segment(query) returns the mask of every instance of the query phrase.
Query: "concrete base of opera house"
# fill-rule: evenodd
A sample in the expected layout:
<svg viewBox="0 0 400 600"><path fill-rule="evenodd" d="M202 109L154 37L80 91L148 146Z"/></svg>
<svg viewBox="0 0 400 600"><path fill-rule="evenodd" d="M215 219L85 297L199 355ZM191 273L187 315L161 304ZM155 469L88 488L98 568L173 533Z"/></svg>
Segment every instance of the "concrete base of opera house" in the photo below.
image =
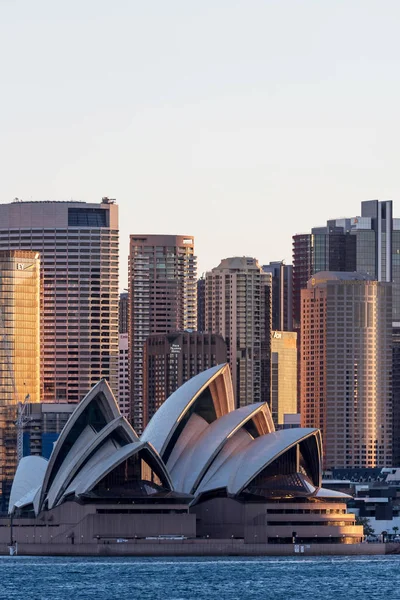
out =
<svg viewBox="0 0 400 600"><path fill-rule="evenodd" d="M132 556L150 557L159 556L177 557L182 556L294 556L302 557L307 556L340 556L400 554L400 543L328 544L310 544L306 545L288 544L258 544L246 543L242 540L216 540L187 539L189 540L142 540L126 543L79 543L75 544L57 543L21 543L17 545L17 555L24 556L101 556L105 557ZM0 555L6 555L11 554L8 545L0 543Z"/></svg>

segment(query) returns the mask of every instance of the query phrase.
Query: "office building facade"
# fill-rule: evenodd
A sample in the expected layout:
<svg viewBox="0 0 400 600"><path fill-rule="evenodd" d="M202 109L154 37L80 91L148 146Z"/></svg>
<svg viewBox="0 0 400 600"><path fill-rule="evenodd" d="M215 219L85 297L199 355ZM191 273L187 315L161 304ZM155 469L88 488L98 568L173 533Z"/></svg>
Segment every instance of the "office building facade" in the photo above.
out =
<svg viewBox="0 0 400 600"><path fill-rule="evenodd" d="M288 420L286 415L297 415L297 333L291 332L273 330L271 338L271 414L276 428L283 428Z"/></svg>
<svg viewBox="0 0 400 600"><path fill-rule="evenodd" d="M280 262L271 262L267 265L262 266L263 271L272 275L272 326L273 330L282 331L293 331L293 292L292 288L293 272L292 265L287 265L282 261Z"/></svg>
<svg viewBox="0 0 400 600"><path fill-rule="evenodd" d="M81 202L16 202L0 205L0 249L32 250L40 253L42 276L41 328L41 401L77 403L100 378L106 378L114 391L118 392L118 208L114 201L104 198L101 203L96 204Z"/></svg>
<svg viewBox="0 0 400 600"><path fill-rule="evenodd" d="M40 258L37 252L14 250L0 250L0 475L1 495L0 504L4 511L11 484L17 465L17 430L15 425L18 403L23 402L28 395L32 403L40 402Z"/></svg>
<svg viewBox="0 0 400 600"><path fill-rule="evenodd" d="M145 371L144 375L145 387L144 397L145 403L144 418L146 425L164 401L184 383L196 375L214 366L226 363L227 357L226 343L220 335L207 333L193 332L175 332L167 335L152 335L147 338L145 345Z"/></svg>
<svg viewBox="0 0 400 600"><path fill-rule="evenodd" d="M301 335L301 404L302 426L320 428L322 433L325 467L386 467L392 464L392 287L390 283L373 281L369 275L356 273L339 273L321 272L313 277L301 294L302 308Z"/></svg>
<svg viewBox="0 0 400 600"><path fill-rule="evenodd" d="M138 434L143 431L144 419L144 343L150 334L164 334L174 331L197 330L197 282L196 259L194 252L194 238L190 236L160 235L141 235L135 234L130 236L129 276L129 365L131 396L130 417Z"/></svg>
<svg viewBox="0 0 400 600"><path fill-rule="evenodd" d="M270 402L271 352L271 275L263 271L256 259L247 257L234 257L222 260L219 266L206 274L206 330L220 335L226 340L228 361L231 369L236 406L240 407L256 402Z"/></svg>

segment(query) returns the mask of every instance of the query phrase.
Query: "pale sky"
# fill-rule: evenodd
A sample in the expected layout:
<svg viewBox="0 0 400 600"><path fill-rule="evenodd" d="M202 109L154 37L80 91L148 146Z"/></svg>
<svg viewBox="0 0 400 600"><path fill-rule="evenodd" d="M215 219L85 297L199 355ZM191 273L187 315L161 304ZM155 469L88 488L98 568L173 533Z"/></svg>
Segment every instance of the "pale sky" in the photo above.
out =
<svg viewBox="0 0 400 600"><path fill-rule="evenodd" d="M9 202L15 197L25 200L70 200L100 201L103 195L116 198L120 208L121 262L121 287L126 287L128 233L170 233L194 235L200 273L217 265L222 257L247 255L257 257L262 264L274 260L291 261L291 236L336 217L358 215L362 199L394 199L394 215L400 217L399 141L400 137L400 2L393 0L0 0L0 202Z"/></svg>

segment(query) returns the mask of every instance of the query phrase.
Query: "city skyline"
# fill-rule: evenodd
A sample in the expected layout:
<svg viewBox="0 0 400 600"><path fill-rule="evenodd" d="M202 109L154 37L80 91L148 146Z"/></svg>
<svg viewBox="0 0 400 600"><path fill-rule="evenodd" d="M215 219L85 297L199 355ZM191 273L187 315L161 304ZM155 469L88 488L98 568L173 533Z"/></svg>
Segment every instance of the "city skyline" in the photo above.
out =
<svg viewBox="0 0 400 600"><path fill-rule="evenodd" d="M400 184L397 173L400 86L394 74L400 58L396 28L400 7L391 1L385 11L377 1L338 3L332 6L311 2L285 4L269 1L184 3L180 1L144 3L71 0L67 6L47 0L0 3L0 46L7 58L1 71L4 89L1 125L2 203L14 198L95 201L104 196L116 198L121 210L121 288L126 287L128 242L130 232L170 234L190 232L197 241L199 273L210 270L223 258L236 255L257 257L261 264L290 258L291 235L307 230L311 211L316 224L354 212L362 200L400 198Z"/></svg>
<svg viewBox="0 0 400 600"><path fill-rule="evenodd" d="M189 229L196 240L197 270L198 278L215 268L223 259L235 257L248 257L255 258L262 266L270 262L282 262L286 265L291 265L293 257L292 240L293 235L308 235L311 229L321 228L325 227L327 222L333 220L338 221L361 215L361 203L372 198L365 198L359 202L354 201L343 213L338 213L336 209L331 207L326 209L326 214L317 219L307 215L304 227L295 229L285 237L285 244L287 251L285 256L279 255L279 247L273 247L269 249L266 245L260 256L250 252L246 253L240 249L245 249L242 238L236 238L232 252L228 253L228 246L220 256L215 253L206 260L198 249L204 247L206 234L199 240L193 232L197 227L183 227L181 231L174 229L173 223L168 231L159 230L161 232L152 231L151 227L138 227L133 230L138 235L155 235L159 236L182 235ZM128 291L128 273L129 239L133 232L127 224L119 198L114 199L119 208L120 219L119 232L119 284L120 292ZM68 200L59 198L48 200L27 200L16 198L9 200L0 199L0 206L18 200L22 203L62 202L76 202L90 204L98 204L102 196L91 200L81 199ZM397 202L393 198L393 218L397 218ZM214 243L205 243L209 246L214 247ZM148 224L154 215L149 216ZM124 237L123 231L128 232ZM398 214L400 219L400 208ZM383 201L382 197L379 201Z"/></svg>

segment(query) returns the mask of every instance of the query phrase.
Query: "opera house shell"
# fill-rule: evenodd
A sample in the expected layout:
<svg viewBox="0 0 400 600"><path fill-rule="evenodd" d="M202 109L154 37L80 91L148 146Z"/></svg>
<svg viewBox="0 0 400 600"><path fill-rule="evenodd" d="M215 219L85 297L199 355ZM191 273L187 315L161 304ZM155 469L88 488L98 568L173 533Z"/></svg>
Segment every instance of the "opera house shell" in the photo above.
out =
<svg viewBox="0 0 400 600"><path fill-rule="evenodd" d="M243 538L245 542L258 543L326 542L357 543L362 541L362 527L356 526L353 514L346 514L346 495L321 488L321 438L319 430L295 428L276 431L267 404L259 403L235 409L229 365L225 364L209 369L189 380L167 399L148 424L140 439L126 419L121 416L115 399L106 381L101 379L76 408L55 444L49 460L33 456L24 457L19 464L11 491L9 512L20 525L14 529L14 536L34 540L40 523L42 540L51 543L107 543L122 538L127 541L154 536L180 536L184 538Z"/></svg>

